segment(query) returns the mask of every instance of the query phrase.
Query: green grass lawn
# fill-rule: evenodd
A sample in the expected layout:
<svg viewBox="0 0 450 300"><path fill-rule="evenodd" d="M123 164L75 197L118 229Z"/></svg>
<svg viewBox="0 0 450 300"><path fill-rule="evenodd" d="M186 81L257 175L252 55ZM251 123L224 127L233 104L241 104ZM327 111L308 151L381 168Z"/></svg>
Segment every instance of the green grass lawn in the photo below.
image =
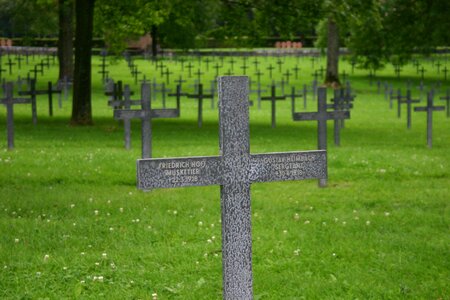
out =
<svg viewBox="0 0 450 300"><path fill-rule="evenodd" d="M94 299L220 299L222 295L220 196L219 186L166 189L143 192L136 189L135 166L140 154L140 122L132 122L132 149L128 151L123 148L123 130L121 124L112 118L112 111L107 105L98 71L100 59L93 60L93 110L95 126L70 127L71 101L64 101L62 110L55 105L53 118L48 117L46 97L38 98L38 126L32 125L30 105L15 105L15 150L6 151L6 108L0 110L0 299L58 299L69 298ZM316 180L252 184L252 215L254 290L255 299L450 299L449 217L450 183L450 119L441 111L434 115L433 149L426 147L426 117L424 113L413 113L412 128L407 130L405 107L399 120L382 93L377 95L376 79L370 86L366 71L356 69L350 78L357 97L349 120L342 131L340 148L333 145L331 121L328 125L329 141L328 155L329 187L320 189ZM153 157L218 155L218 112L205 100L203 128L197 128L195 100L182 99L181 118L153 121ZM279 101L277 105L277 128L270 127L270 103L263 103L261 111L254 105L250 109L251 153L317 149L316 122L292 122L290 101ZM405 90L407 78L413 82L413 97L419 97L419 76L412 65L407 65L398 80L390 67L376 74L379 78ZM283 68L300 65L300 80L290 80L298 89L312 80L312 62L308 59L287 58ZM140 93L124 61L109 66L110 76L131 84L134 91ZM442 79L430 61L423 60L427 87ZM148 79L160 74L150 62L140 59L135 62ZM260 58L264 86L271 81L265 68L271 63L276 67L276 58ZM39 80L39 86L44 87L47 80L56 80L57 69L54 65ZM31 61L8 78L23 76L33 66ZM181 64L168 60L166 64L177 76L181 71ZM208 86L215 73L212 62L208 73L203 65ZM317 103L309 97L307 111L314 111ZM340 68L351 74L351 68L344 60ZM442 81L441 92L450 87L449 82ZM255 73L250 58L248 75ZM323 59L315 63L316 69L326 63ZM274 79L280 80L280 73L275 69ZM304 110L300 98L297 104L298 110ZM237 59L236 74L243 59ZM436 96L434 104L444 104ZM153 106L162 105L159 99Z"/></svg>

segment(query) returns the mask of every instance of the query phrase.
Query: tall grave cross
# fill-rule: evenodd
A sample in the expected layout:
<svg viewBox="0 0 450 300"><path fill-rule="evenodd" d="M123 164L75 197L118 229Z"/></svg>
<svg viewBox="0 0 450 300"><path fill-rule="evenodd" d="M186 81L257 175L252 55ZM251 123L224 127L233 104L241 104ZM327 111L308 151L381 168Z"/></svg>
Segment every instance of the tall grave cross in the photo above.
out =
<svg viewBox="0 0 450 300"><path fill-rule="evenodd" d="M8 81L5 85L5 99L0 99L0 103L5 105L7 110L7 123L6 127L7 131L7 146L9 150L14 149L14 113L13 109L15 104L27 104L31 102L31 99L27 98L13 98L13 83Z"/></svg>
<svg viewBox="0 0 450 300"><path fill-rule="evenodd" d="M442 111L446 108L443 106L433 106L433 92L429 90L427 97L427 106L421 107L416 107L415 106L414 111L418 112L419 111L423 111L427 113L427 143L429 148L432 148L432 121L433 111Z"/></svg>
<svg viewBox="0 0 450 300"><path fill-rule="evenodd" d="M200 82L198 85L197 92L197 94L188 94L187 96L188 98L197 99L198 101L198 127L201 128L202 126L203 104L203 99L209 98L208 99L214 97L210 94L207 95L203 94L203 86Z"/></svg>
<svg viewBox="0 0 450 300"><path fill-rule="evenodd" d="M260 99L262 100L271 101L271 120L272 128L275 128L276 126L276 101L279 100L285 100L286 96L276 96L276 88L274 84L272 84L271 89L271 95L269 96L261 97Z"/></svg>
<svg viewBox="0 0 450 300"><path fill-rule="evenodd" d="M442 96L441 95L440 100L446 101L446 110L447 118L450 117L450 89L447 89L446 96Z"/></svg>
<svg viewBox="0 0 450 300"><path fill-rule="evenodd" d="M444 76L444 80L447 80L447 74L449 70L446 65L443 69Z"/></svg>
<svg viewBox="0 0 450 300"><path fill-rule="evenodd" d="M411 127L411 118L412 104L414 103L418 103L421 101L419 100L411 99L411 91L409 90L407 90L406 100L399 100L399 105L402 104L407 104L407 128L410 129Z"/></svg>
<svg viewBox="0 0 450 300"><path fill-rule="evenodd" d="M327 120L334 120L336 121L342 119L350 119L350 111L340 111L336 110L332 112L327 112L326 95L327 89L322 87L318 89L318 112L297 112L293 111L292 116L294 121L312 121L316 120L318 123L317 127L318 133L318 148L321 150L327 150ZM319 186L324 187L327 183L327 179L322 177L319 181ZM335 140L336 138L336 134L339 134L339 126L335 125Z"/></svg>
<svg viewBox="0 0 450 300"><path fill-rule="evenodd" d="M137 174L138 188L144 190L175 187L221 185L221 196L223 293L223 299L253 299L252 253L250 188L252 183L261 182L327 178L326 151L285 152L278 153L250 154L249 129L248 78L243 76L223 77L218 78L219 92L219 116L220 156L212 156L158 159L146 159L137 161Z"/></svg>
<svg viewBox="0 0 450 300"><path fill-rule="evenodd" d="M155 118L174 118L179 117L179 107L175 109L151 109L151 93L149 84L142 84L141 89L141 110L119 109L114 110L114 119L118 120L135 119L141 119L141 123L142 153L142 158L149 158L152 156L151 149L152 149L151 142L152 133L151 132L151 120Z"/></svg>

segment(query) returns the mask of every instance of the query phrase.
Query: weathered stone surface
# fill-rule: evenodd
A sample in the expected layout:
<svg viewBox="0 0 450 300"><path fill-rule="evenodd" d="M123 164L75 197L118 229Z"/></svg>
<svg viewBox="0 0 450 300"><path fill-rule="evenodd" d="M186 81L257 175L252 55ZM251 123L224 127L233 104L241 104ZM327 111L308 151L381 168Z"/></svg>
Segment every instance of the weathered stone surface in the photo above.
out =
<svg viewBox="0 0 450 300"><path fill-rule="evenodd" d="M315 178L327 178L326 151L315 151L257 154L250 154L249 137L249 121L248 78L244 76L228 76L218 78L219 104L219 132L220 156L158 159L143 159L137 161L137 175L138 189L149 189L163 187L174 187L208 185L221 185L222 247L223 281L223 299L253 299L252 261L251 216L250 186L252 182L258 182Z"/></svg>

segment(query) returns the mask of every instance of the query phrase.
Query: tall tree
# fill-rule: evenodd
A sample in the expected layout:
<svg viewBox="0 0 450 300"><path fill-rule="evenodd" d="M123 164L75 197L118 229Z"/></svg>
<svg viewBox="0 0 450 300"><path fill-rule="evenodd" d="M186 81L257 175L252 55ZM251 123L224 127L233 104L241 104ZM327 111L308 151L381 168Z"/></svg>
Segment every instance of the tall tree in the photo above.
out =
<svg viewBox="0 0 450 300"><path fill-rule="evenodd" d="M333 86L340 86L339 75L338 71L339 55L339 31L337 23L334 17L330 14L327 21L327 66L326 71L325 84Z"/></svg>
<svg viewBox="0 0 450 300"><path fill-rule="evenodd" d="M68 81L72 81L73 77L73 6L74 4L72 0L58 0L59 25L58 46L59 74L59 81L64 80L65 77Z"/></svg>
<svg viewBox="0 0 450 300"><path fill-rule="evenodd" d="M73 95L73 101L71 123L74 125L93 125L92 116L91 93L91 52L92 48L93 20L94 8L95 0L76 0L75 7L76 24L75 39L75 61L74 72Z"/></svg>

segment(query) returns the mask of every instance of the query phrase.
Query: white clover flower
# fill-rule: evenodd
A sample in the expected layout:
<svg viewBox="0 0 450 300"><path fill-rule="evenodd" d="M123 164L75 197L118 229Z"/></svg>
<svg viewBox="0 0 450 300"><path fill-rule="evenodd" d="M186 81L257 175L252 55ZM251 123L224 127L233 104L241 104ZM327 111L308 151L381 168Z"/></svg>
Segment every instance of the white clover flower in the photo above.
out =
<svg viewBox="0 0 450 300"><path fill-rule="evenodd" d="M81 252L80 255L84 256L85 254L85 252Z"/></svg>
<svg viewBox="0 0 450 300"><path fill-rule="evenodd" d="M99 214L99 211L98 210L94 210L94 214L97 215Z"/></svg>
<svg viewBox="0 0 450 300"><path fill-rule="evenodd" d="M75 206L75 204L71 204L70 207L70 208L74 208Z"/></svg>
<svg viewBox="0 0 450 300"><path fill-rule="evenodd" d="M385 212L384 215L386 216L390 216L390 213L389 212Z"/></svg>
<svg viewBox="0 0 450 300"><path fill-rule="evenodd" d="M110 231L114 231L114 228L112 227L109 228Z"/></svg>
<svg viewBox="0 0 450 300"><path fill-rule="evenodd" d="M36 272L36 276L39 277L40 277L42 273L40 272Z"/></svg>
<svg viewBox="0 0 450 300"><path fill-rule="evenodd" d="M370 225L372 223L370 221L366 221L366 225Z"/></svg>
<svg viewBox="0 0 450 300"><path fill-rule="evenodd" d="M214 240L217 238L214 236L212 236L211 239Z"/></svg>
<svg viewBox="0 0 450 300"><path fill-rule="evenodd" d="M322 225L325 226L328 224L326 222L322 222Z"/></svg>
<svg viewBox="0 0 450 300"><path fill-rule="evenodd" d="M208 238L207 243L212 243L212 241L213 240L209 239Z"/></svg>
<svg viewBox="0 0 450 300"><path fill-rule="evenodd" d="M198 224L198 226L203 226L203 222L201 221L199 221Z"/></svg>
<svg viewBox="0 0 450 300"><path fill-rule="evenodd" d="M289 232L287 230L283 230L283 234L287 234Z"/></svg>
<svg viewBox="0 0 450 300"><path fill-rule="evenodd" d="M107 257L107 253L102 253L102 258L106 259Z"/></svg>
<svg viewBox="0 0 450 300"><path fill-rule="evenodd" d="M48 261L50 257L47 253L46 256L45 254L43 259L45 260L43 261Z"/></svg>
<svg viewBox="0 0 450 300"><path fill-rule="evenodd" d="M300 215L297 213L294 214L294 219L297 220L301 219L300 218Z"/></svg>
<svg viewBox="0 0 450 300"><path fill-rule="evenodd" d="M303 223L306 224L310 224L310 222L311 221L307 220Z"/></svg>
<svg viewBox="0 0 450 300"><path fill-rule="evenodd" d="M299 256L300 252L300 249L296 249L295 251L294 249L294 254L295 256Z"/></svg>
<svg viewBox="0 0 450 300"><path fill-rule="evenodd" d="M343 221L342 224L344 226L348 223L345 221Z"/></svg>
<svg viewBox="0 0 450 300"><path fill-rule="evenodd" d="M119 210L122 214L124 210L124 208L122 207L120 207Z"/></svg>
<svg viewBox="0 0 450 300"><path fill-rule="evenodd" d="M19 243L20 240L17 238L15 238L14 242L17 243Z"/></svg>

